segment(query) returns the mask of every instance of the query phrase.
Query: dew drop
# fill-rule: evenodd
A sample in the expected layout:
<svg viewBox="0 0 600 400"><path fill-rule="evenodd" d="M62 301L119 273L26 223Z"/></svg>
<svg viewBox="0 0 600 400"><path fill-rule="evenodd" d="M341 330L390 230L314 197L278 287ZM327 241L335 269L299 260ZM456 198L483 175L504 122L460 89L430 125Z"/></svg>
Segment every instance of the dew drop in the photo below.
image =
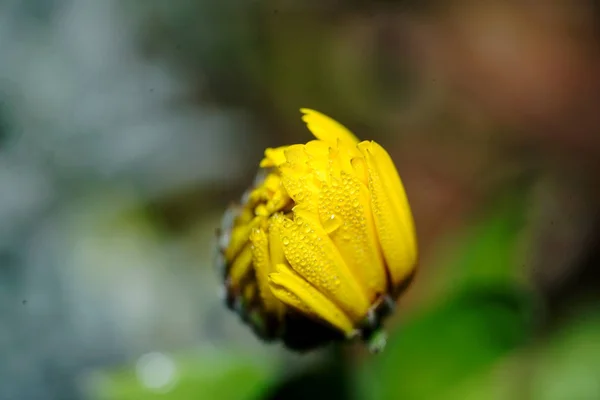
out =
<svg viewBox="0 0 600 400"><path fill-rule="evenodd" d="M342 224L342 219L334 214L332 214L324 221L323 222L323 226L326 232L326 233L330 234L338 229Z"/></svg>
<svg viewBox="0 0 600 400"><path fill-rule="evenodd" d="M286 236L282 238L282 241L285 246L289 245L290 241L288 237Z"/></svg>

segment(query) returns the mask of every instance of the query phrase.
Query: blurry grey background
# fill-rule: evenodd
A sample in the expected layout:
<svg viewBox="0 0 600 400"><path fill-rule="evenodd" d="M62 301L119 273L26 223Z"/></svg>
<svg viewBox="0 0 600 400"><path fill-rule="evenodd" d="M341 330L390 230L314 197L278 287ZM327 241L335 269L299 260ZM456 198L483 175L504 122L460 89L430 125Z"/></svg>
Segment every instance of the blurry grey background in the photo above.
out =
<svg viewBox="0 0 600 400"><path fill-rule="evenodd" d="M187 227L185 239L160 232L151 222L152 212L139 212L141 205L163 199L192 186L205 190L220 191L246 175L245 166L259 155L261 144L248 140L254 129L244 109L213 105L202 81L203 71L199 62L194 83L177 71L166 57L146 57L139 50L144 35L143 26L155 14L174 26L189 12L199 17L173 29L190 30L207 23L201 21L203 7L210 7L211 2L105 1L88 0L4 1L0 6L0 399L62 399L79 398L85 368L119 363L154 350L173 350L202 343L208 347L231 336L239 326L233 318L227 319L217 296L218 283L210 268L197 268L210 262L211 239L220 214L210 202L200 205L208 220ZM208 27L195 46L208 50L218 42L219 26ZM255 343L251 335L242 335L239 340Z"/></svg>

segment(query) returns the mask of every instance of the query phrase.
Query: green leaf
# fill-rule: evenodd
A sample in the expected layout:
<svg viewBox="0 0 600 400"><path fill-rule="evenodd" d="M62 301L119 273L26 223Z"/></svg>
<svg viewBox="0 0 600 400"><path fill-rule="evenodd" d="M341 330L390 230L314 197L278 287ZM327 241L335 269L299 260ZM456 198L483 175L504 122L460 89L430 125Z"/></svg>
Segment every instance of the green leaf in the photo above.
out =
<svg viewBox="0 0 600 400"><path fill-rule="evenodd" d="M531 310L529 296L511 285L489 285L463 291L444 303L415 317L397 330L383 353L369 360L359 373L359 381L363 396L370 399L439 399L454 388L507 354L526 341L531 331Z"/></svg>
<svg viewBox="0 0 600 400"><path fill-rule="evenodd" d="M523 268L523 262L519 262L519 251L528 232L525 228L526 195L515 195L497 201L494 208L478 220L474 220L461 236L451 238L454 244L450 255L446 254L445 259L441 261L440 272L432 284L442 296L450 293L465 286L494 284L500 282L509 283L517 281Z"/></svg>
<svg viewBox="0 0 600 400"><path fill-rule="evenodd" d="M219 352L214 354L207 355L180 357L172 359L175 375L175 379L163 386L159 386L165 377L159 375L164 372L165 366L154 366L155 370L148 371L149 378L147 383L144 378L144 372L140 372L139 362L135 367L130 367L115 371L101 372L93 374L91 378L90 397L99 400L150 400L154 399L169 400L215 399L232 400L258 399L269 386L273 378L273 372L257 361Z"/></svg>
<svg viewBox="0 0 600 400"><path fill-rule="evenodd" d="M535 346L527 348L474 376L463 385L456 385L450 398L445 396L443 400L476 400L480 399L501 400L509 399L546 400L564 400L568 399L587 400L600 399L600 345L598 341L600 334L600 309L595 309L578 315L570 320L565 321L559 332L542 341Z"/></svg>
<svg viewBox="0 0 600 400"><path fill-rule="evenodd" d="M565 399L590 400L600 399L600 309L593 309L578 316L567 323L563 329L547 341L544 347L537 353L535 371L532 384L531 400L561 400Z"/></svg>

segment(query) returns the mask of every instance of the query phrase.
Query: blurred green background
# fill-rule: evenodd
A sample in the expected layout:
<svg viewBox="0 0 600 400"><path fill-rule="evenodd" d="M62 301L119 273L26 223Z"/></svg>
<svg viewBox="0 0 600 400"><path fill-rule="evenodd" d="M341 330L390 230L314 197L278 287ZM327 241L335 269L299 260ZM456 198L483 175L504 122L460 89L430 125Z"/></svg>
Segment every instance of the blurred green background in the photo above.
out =
<svg viewBox="0 0 600 400"><path fill-rule="evenodd" d="M597 1L523 1L205 0L6 0L0 3L0 400L291 399L437 399L600 400L600 134L600 8ZM265 147L304 142L310 138L297 109L315 108L343 122L362 138L377 140L391 153L405 184L416 222L421 258L417 277L387 324L390 341L384 353L370 356L360 344L341 345L304 355L292 354L276 344L263 344L218 300L220 282L212 267L214 233L224 209L250 184Z"/></svg>

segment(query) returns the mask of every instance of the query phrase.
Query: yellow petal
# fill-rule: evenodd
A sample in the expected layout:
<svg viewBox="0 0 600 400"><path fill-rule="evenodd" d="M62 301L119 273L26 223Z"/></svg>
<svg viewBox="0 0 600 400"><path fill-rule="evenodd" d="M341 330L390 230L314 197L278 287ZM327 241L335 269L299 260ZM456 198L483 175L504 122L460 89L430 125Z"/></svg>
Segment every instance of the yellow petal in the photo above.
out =
<svg viewBox="0 0 600 400"><path fill-rule="evenodd" d="M256 280L261 298L264 306L267 311L279 314L283 311L281 302L274 296L269 287L268 280L268 275L273 271L270 259L268 238L266 233L261 229L254 229L250 235L250 240L253 246L252 255L253 255L252 260L256 277Z"/></svg>
<svg viewBox="0 0 600 400"><path fill-rule="evenodd" d="M279 175L275 174L271 174L267 175L262 185L261 185L265 190L268 194L265 200L269 200L272 194L279 190L279 189L281 185L281 179Z"/></svg>
<svg viewBox="0 0 600 400"><path fill-rule="evenodd" d="M337 141L338 139L349 146L354 146L358 143L358 139L346 127L329 117L317 111L311 109L303 108L299 110L304 114L302 118L307 125L308 128L318 140L322 140L332 145L337 145Z"/></svg>
<svg viewBox="0 0 600 400"><path fill-rule="evenodd" d="M295 151L289 153L289 161L281 165L279 169L282 179L282 183L288 195L293 199L295 203L303 205L307 208L312 209L316 212L316 201L319 189L317 185L317 178L310 168L306 163L307 159L301 159L298 153Z"/></svg>
<svg viewBox="0 0 600 400"><path fill-rule="evenodd" d="M308 142L304 145L306 154L310 157L327 158L331 146L329 143L319 140L313 140Z"/></svg>
<svg viewBox="0 0 600 400"><path fill-rule="evenodd" d="M342 172L340 183L323 186L319 202L319 216L334 243L354 276L367 294L371 303L380 295L385 293L387 285L386 270L380 252L371 210L370 200L368 190L355 176ZM330 224L337 219L335 229L328 229L327 224Z"/></svg>
<svg viewBox="0 0 600 400"><path fill-rule="evenodd" d="M262 186L264 194L263 202L266 202L265 206L265 212L267 216L269 216L285 207L290 202L290 198L288 194L283 188L281 176L275 173L271 173L266 178Z"/></svg>
<svg viewBox="0 0 600 400"><path fill-rule="evenodd" d="M329 176L327 181L335 180L339 181L341 172L345 170L348 172L351 168L349 161L347 167L345 169L342 161L342 157L340 157L340 153L338 147L334 148L330 148L328 159L329 168L328 166L327 171Z"/></svg>
<svg viewBox="0 0 600 400"><path fill-rule="evenodd" d="M286 263L285 258L283 246L281 239L281 232L280 225L275 221L272 218L269 222L268 230L269 252L272 267L281 263Z"/></svg>
<svg viewBox="0 0 600 400"><path fill-rule="evenodd" d="M294 208L294 221L277 214L273 217L273 223L277 224L281 230L284 253L292 268L318 290L341 308L349 316L357 321L362 319L368 311L369 303L365 289L361 287L350 271L339 252L321 225L317 215L299 208Z"/></svg>
<svg viewBox="0 0 600 400"><path fill-rule="evenodd" d="M351 162L355 175L364 185L368 187L368 173L366 164L364 159L361 154L361 157L352 158Z"/></svg>
<svg viewBox="0 0 600 400"><path fill-rule="evenodd" d="M229 241L228 246L225 252L225 257L229 262L233 261L233 260L246 244L249 236L252 229L259 226L262 219L258 217L254 217L252 220L247 223L238 225L232 230Z"/></svg>
<svg viewBox="0 0 600 400"><path fill-rule="evenodd" d="M393 284L396 286L402 283L413 270L416 262L417 252L416 238L413 220L410 208L401 180L389 155L381 146L374 142L363 142L358 145L365 158L369 176L369 190L371 195L372 209L379 240Z"/></svg>
<svg viewBox="0 0 600 400"><path fill-rule="evenodd" d="M286 161L285 158L284 152L287 146L276 148L269 148L265 150L265 158L261 161L260 166L262 168L266 168L275 167Z"/></svg>
<svg viewBox="0 0 600 400"><path fill-rule="evenodd" d="M305 146L305 151L308 156L307 164L315 178L321 182L326 182L328 179L329 171L331 162L329 156L331 149L330 145L325 142L317 140L309 141Z"/></svg>
<svg viewBox="0 0 600 400"><path fill-rule="evenodd" d="M230 282L233 287L238 287L240 283L246 275L250 272L252 265L252 250L250 245L246 244L240 253L236 257L233 261L228 274Z"/></svg>
<svg viewBox="0 0 600 400"><path fill-rule="evenodd" d="M249 303L253 303L255 297L257 292L257 288L255 284L252 283L246 284L243 289L243 297L245 302Z"/></svg>
<svg viewBox="0 0 600 400"><path fill-rule="evenodd" d="M343 312L340 308L287 266L283 264L276 265L276 272L269 275L270 287L274 295L282 302L308 315L322 320L337 328L343 332L348 336L352 336L354 330L352 322Z"/></svg>

